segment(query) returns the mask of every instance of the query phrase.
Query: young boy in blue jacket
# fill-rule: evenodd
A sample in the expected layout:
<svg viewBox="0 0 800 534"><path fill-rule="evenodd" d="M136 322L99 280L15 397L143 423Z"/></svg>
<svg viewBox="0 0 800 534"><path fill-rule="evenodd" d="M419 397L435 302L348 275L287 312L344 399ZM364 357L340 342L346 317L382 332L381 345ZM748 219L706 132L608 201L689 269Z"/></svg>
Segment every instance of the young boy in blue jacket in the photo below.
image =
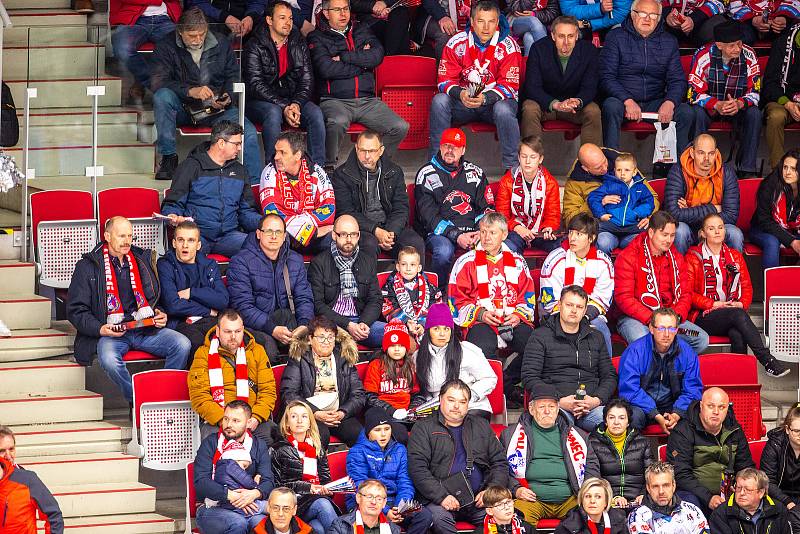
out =
<svg viewBox="0 0 800 534"><path fill-rule="evenodd" d="M655 200L653 194L646 184L642 175L638 171L635 155L628 153L620 153L614 163L614 174L609 173L604 176L602 185L589 194L587 201L593 215L600 220L597 248L610 255L617 246L624 248L641 232L648 227L649 217L655 209Z"/></svg>
<svg viewBox="0 0 800 534"><path fill-rule="evenodd" d="M371 409L366 412L364 429L357 442L347 453L346 470L357 487L363 482L369 479L378 479L387 487L387 499L382 511L388 520L404 527L407 534L425 534L432 523L432 516L429 510L424 507L407 517L401 516L397 510L398 503L403 500L409 501L414 498L415 490L408 473L407 452L406 447L392 439L391 420L382 409ZM348 495L346 500L349 511L355 508L355 495Z"/></svg>

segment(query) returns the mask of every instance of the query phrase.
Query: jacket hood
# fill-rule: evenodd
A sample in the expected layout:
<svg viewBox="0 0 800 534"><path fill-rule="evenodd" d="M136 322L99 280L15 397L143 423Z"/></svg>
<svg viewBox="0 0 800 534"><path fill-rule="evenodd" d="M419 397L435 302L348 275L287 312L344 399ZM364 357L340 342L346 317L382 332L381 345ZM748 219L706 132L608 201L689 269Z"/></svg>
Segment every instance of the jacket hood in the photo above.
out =
<svg viewBox="0 0 800 534"><path fill-rule="evenodd" d="M339 349L339 356L352 365L356 364L359 358L357 345L348 332L341 328L337 328L336 343ZM289 346L289 356L298 362L304 354L310 352L310 332L306 326L301 326L293 336ZM333 352L336 353L336 348Z"/></svg>
<svg viewBox="0 0 800 534"><path fill-rule="evenodd" d="M204 170L217 170L226 168L233 164L238 162L237 158L227 161L221 166L215 162L209 157L208 152L211 145L210 141L206 141L199 144L192 149L186 159L191 159L197 162L198 165Z"/></svg>
<svg viewBox="0 0 800 534"><path fill-rule="evenodd" d="M260 257L263 257L265 261L269 261L261 249L255 232L251 232L246 238L241 249L246 250ZM289 240L287 236L280 248L277 260L279 265L283 264L287 261L289 250Z"/></svg>
<svg viewBox="0 0 800 534"><path fill-rule="evenodd" d="M694 160L691 154L691 147L687 147L681 155L680 158L680 167L685 179L686 177L690 178L694 180L705 179L711 179L716 175L721 175L724 179L724 167L720 151L717 151L712 167L708 175L704 177L695 172L694 164Z"/></svg>
<svg viewBox="0 0 800 534"><path fill-rule="evenodd" d="M251 333L245 329L243 341L245 346L245 352L252 352L256 343ZM215 327L212 327L206 332L204 344L206 348L210 347L211 340L215 334ZM223 347L219 347L221 352L227 352ZM230 356L236 356L231 354Z"/></svg>
<svg viewBox="0 0 800 534"><path fill-rule="evenodd" d="M498 29L500 33L498 40L498 43L503 41L507 37L511 34L511 28L506 16L500 12ZM468 17L465 29L467 32L471 31L470 23L470 19Z"/></svg>
<svg viewBox="0 0 800 534"><path fill-rule="evenodd" d="M7 460L3 457L0 457L0 468L2 468L2 477L0 477L0 484L6 482L10 477L13 472L14 472L15 468L14 464Z"/></svg>
<svg viewBox="0 0 800 534"><path fill-rule="evenodd" d="M633 24L632 19L632 15L629 14L625 19L621 25L622 28L633 35L636 38L640 39L644 39L637 31ZM664 32L664 24L663 19L659 21L654 30L648 37L648 39L658 35L659 34Z"/></svg>

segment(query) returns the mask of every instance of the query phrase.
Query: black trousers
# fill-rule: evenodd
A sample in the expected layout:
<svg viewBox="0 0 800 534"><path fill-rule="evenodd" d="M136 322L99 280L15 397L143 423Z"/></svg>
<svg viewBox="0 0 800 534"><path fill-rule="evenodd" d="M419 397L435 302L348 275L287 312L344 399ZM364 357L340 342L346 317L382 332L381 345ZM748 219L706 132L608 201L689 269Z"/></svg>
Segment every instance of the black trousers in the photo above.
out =
<svg viewBox="0 0 800 534"><path fill-rule="evenodd" d="M363 428L358 419L349 416L341 420L338 426L334 427L318 422L322 446L327 450L330 440L331 435L335 436L349 447L352 447L357 442L359 435Z"/></svg>
<svg viewBox="0 0 800 534"><path fill-rule="evenodd" d="M208 316L203 318L196 322L190 324L183 321L179 322L174 329L188 338L191 344L191 357L188 362L189 366L191 365L194 355L198 348L204 345L206 335L209 330L217 325L217 317Z"/></svg>
<svg viewBox="0 0 800 534"><path fill-rule="evenodd" d="M381 42L384 48L385 55L391 55L410 54L409 46L410 38L409 28L410 24L410 15L407 7L397 7L390 12L388 19L380 19L376 18L371 15L359 15L359 20L369 25L373 32ZM392 4L388 0L386 4Z"/></svg>
<svg viewBox="0 0 800 534"><path fill-rule="evenodd" d="M426 249L424 239L411 228L404 228L395 239L395 245L389 252L392 257L396 258L400 249L406 246L414 247L419 253L424 266ZM362 232L359 242L360 249L376 257L383 250L379 248L378 240L375 235L369 232Z"/></svg>
<svg viewBox="0 0 800 534"><path fill-rule="evenodd" d="M513 337L509 346L513 352L517 352L517 356L503 372L504 388L507 392L521 380L522 357L529 338L533 331L532 327L521 321L513 330ZM478 346L487 358L496 358L498 347L498 336L491 327L484 323L479 323L469 328L466 340Z"/></svg>
<svg viewBox="0 0 800 534"><path fill-rule="evenodd" d="M732 353L747 354L748 345L762 365L769 361L772 357L771 353L765 346L760 334L746 311L741 308L721 308L711 312L705 316L699 315L694 323L710 335L727 336L731 339L731 349Z"/></svg>

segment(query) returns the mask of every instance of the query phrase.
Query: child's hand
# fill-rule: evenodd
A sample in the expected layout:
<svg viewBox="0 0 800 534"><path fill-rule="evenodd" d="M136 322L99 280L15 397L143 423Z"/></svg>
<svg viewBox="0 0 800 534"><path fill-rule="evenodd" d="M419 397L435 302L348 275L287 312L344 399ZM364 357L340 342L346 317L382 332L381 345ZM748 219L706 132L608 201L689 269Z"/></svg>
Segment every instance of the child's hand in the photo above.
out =
<svg viewBox="0 0 800 534"><path fill-rule="evenodd" d="M607 221L611 219L613 215L609 214L605 214L600 217L601 222L602 221Z"/></svg>
<svg viewBox="0 0 800 534"><path fill-rule="evenodd" d="M261 476L260 474L256 474L254 477L254 480L256 484L260 484L261 482Z"/></svg>

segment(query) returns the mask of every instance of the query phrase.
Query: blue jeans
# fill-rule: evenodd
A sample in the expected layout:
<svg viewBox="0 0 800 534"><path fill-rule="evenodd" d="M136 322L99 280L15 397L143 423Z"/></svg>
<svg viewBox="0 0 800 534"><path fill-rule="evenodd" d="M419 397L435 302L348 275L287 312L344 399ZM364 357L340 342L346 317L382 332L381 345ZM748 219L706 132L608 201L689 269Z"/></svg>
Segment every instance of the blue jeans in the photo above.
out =
<svg viewBox="0 0 800 534"><path fill-rule="evenodd" d="M134 25L121 25L116 27L111 36L114 54L141 85L150 88L150 67L144 54L137 53L137 49L146 42L155 42L175 30L175 25L168 15L160 15L158 16L140 16Z"/></svg>
<svg viewBox="0 0 800 534"><path fill-rule="evenodd" d="M636 238L638 234L617 234L605 231L602 231L598 234L596 246L600 250L611 256L613 250L617 248L625 248L632 241Z"/></svg>
<svg viewBox="0 0 800 534"><path fill-rule="evenodd" d="M689 247L698 242L697 232L693 230L690 226L683 222L679 222L676 231L676 235L674 243L677 250L683 255L685 255ZM734 249L741 252L743 248L744 237L742 231L736 226L732 224L725 224L725 244Z"/></svg>
<svg viewBox="0 0 800 534"><path fill-rule="evenodd" d="M572 414L564 410L560 410L562 414L566 417L570 424L575 426L587 432L593 432L599 423L603 422L603 412L604 406L601 405L593 409L587 414L576 420Z"/></svg>
<svg viewBox="0 0 800 534"><path fill-rule="evenodd" d="M439 287L446 287L448 283L449 273L455 251L455 246L449 238L439 235L429 234L426 240L426 248L431 251L431 261L428 268L437 274L439 279Z"/></svg>
<svg viewBox="0 0 800 534"><path fill-rule="evenodd" d="M527 249L535 249L550 252L561 245L561 240L559 239L549 240L539 237L533 239L529 244L517 233L512 230L510 230L504 243L513 251L522 254Z"/></svg>
<svg viewBox="0 0 800 534"><path fill-rule="evenodd" d="M169 88L162 88L155 92L153 101L157 138L156 146L159 154L163 156L176 154L176 126L181 125L187 125L191 123L190 118L183 108L183 104L179 96ZM258 133L250 120L244 119L244 163L248 171L251 183L258 183L263 166L261 160ZM235 106L231 106L222 114L209 121L207 125L211 126L221 120L228 120L238 123L239 119L239 111Z"/></svg>
<svg viewBox="0 0 800 534"><path fill-rule="evenodd" d="M264 145L265 162L269 163L274 156L274 147L277 137L281 133L284 120L283 109L275 103L250 98L246 103L246 114L249 120L254 123L262 125L262 141ZM325 163L325 122L322 112L318 106L311 101L307 101L301 108L300 128L307 133L307 148L312 161L322 167Z"/></svg>
<svg viewBox="0 0 800 534"><path fill-rule="evenodd" d="M240 231L230 231L220 236L215 240L210 240L201 235L201 250L206 254L219 254L230 258L240 251L245 240L248 234Z"/></svg>
<svg viewBox="0 0 800 534"><path fill-rule="evenodd" d="M316 498L300 518L311 526L315 534L324 534L333 522L338 517L334 508L330 500L326 498Z"/></svg>
<svg viewBox="0 0 800 534"><path fill-rule="evenodd" d="M648 327L636 319L629 316L621 316L617 321L617 331L629 344L638 339L646 335L650 335ZM699 336L689 336L682 334L677 335L691 346L695 353L699 354L705 350L709 343L709 336L705 331L690 321L684 321L678 326L681 328L698 332Z"/></svg>
<svg viewBox="0 0 800 534"><path fill-rule="evenodd" d="M762 249L762 266L764 269L780 265L780 252L781 244L777 237L767 232L765 232L756 226L751 226L749 235L752 242Z"/></svg>
<svg viewBox="0 0 800 534"><path fill-rule="evenodd" d="M534 15L530 16L517 17L513 20L511 28L513 35L516 37L522 36L523 40L523 44L524 56L527 57L532 46L535 42L547 36L547 30L543 23Z"/></svg>
<svg viewBox="0 0 800 534"><path fill-rule="evenodd" d="M733 119L733 123L739 142L739 147L737 151L737 169L741 171L750 171L755 172L757 168L757 156L759 141L762 125L762 113L758 106L751 106L738 113ZM713 119L731 121L729 118L723 118L718 115L712 119L707 110L699 105L692 105L695 116L694 129L694 136L707 132Z"/></svg>
<svg viewBox="0 0 800 534"><path fill-rule="evenodd" d="M100 337L97 346L97 354L100 365L109 377L120 389L127 402L132 402L132 384L131 377L122 358L129 350L140 350L165 359L165 369L186 369L190 353L191 343L187 337L169 328L160 328L149 327L126 331L123 336L117 338L111 337Z"/></svg>
<svg viewBox="0 0 800 534"><path fill-rule="evenodd" d="M604 146L609 148L618 149L621 126L624 120L624 113L625 109L623 101L615 97L608 97L603 103L601 112L603 131ZM694 124L694 113L688 104L680 104L674 108L673 120L676 124L676 136L677 151L680 155L689 142L690 131ZM665 99L657 99L644 102L638 102L642 112L656 112Z"/></svg>
<svg viewBox="0 0 800 534"><path fill-rule="evenodd" d="M504 168L509 169L517 165L518 161L517 151L520 138L519 123L517 117L517 101L512 99L503 99L490 106L484 105L476 109L470 109L464 106L461 101L443 93L439 93L434 96L431 105L430 122L431 156L438 152L440 140L443 132L449 127L478 121L496 125L502 156L502 164Z"/></svg>
<svg viewBox="0 0 800 534"><path fill-rule="evenodd" d="M384 329L386 323L382 321L375 321L370 326L370 332L367 338L361 341L360 344L364 345L370 348L380 348L382 344ZM351 322L357 323L362 322L358 316L350 317Z"/></svg>
<svg viewBox="0 0 800 534"><path fill-rule="evenodd" d="M210 507L202 506L198 508L196 522L198 528L202 534L247 534L267 516L259 513L246 517L240 512L218 507Z"/></svg>

